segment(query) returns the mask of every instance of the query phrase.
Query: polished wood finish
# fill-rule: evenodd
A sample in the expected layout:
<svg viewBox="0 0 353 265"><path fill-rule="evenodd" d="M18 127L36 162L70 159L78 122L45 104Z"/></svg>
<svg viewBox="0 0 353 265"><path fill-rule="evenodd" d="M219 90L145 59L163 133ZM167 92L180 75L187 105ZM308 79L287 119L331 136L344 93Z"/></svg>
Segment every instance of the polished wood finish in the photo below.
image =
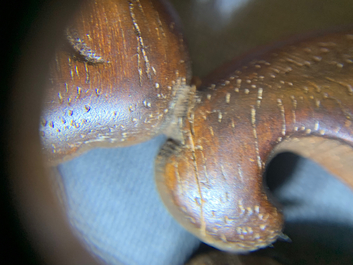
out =
<svg viewBox="0 0 353 265"><path fill-rule="evenodd" d="M293 151L318 161L331 172L336 174L353 188L352 167L353 158L352 139L353 127L352 121L353 115L353 31L322 36L288 44L283 47L253 54L249 57L234 61L230 66L208 77L193 99L194 105L188 112L181 127L184 137L182 143L170 142L164 146L157 160L156 181L164 202L177 220L203 241L220 249L235 252L245 252L268 246L282 235L283 217L279 208L274 205L263 184L263 178L266 162L277 153L281 151Z"/></svg>
<svg viewBox="0 0 353 265"><path fill-rule="evenodd" d="M190 80L190 66L186 50L178 21L169 4L161 1L142 0L138 1L93 1L85 1L68 28L62 35L67 38L59 48L51 67L50 82L46 93L40 130L46 158L53 164L61 162L96 146L125 146L145 141L162 132L166 125L171 123L171 119L178 115L175 113L187 92L186 85Z"/></svg>
<svg viewBox="0 0 353 265"><path fill-rule="evenodd" d="M235 252L246 252L267 246L282 236L283 218L281 211L271 198L263 184L263 175L266 163L277 153L286 150L293 151L318 161L352 187L353 183L351 175L353 156L352 146L353 90L353 32L336 33L290 43L278 48L267 48L234 61L203 80L197 92L188 86L190 78L189 61L182 37L167 5L154 1L92 1L84 6L66 31L66 44L60 46L51 68L50 84L45 99L40 131L45 155L50 163L55 164L68 159L94 147L109 147L130 145L146 140L161 133L166 133L171 138L162 149L156 161L156 180L161 197L171 213L182 225L205 242L220 249Z"/></svg>

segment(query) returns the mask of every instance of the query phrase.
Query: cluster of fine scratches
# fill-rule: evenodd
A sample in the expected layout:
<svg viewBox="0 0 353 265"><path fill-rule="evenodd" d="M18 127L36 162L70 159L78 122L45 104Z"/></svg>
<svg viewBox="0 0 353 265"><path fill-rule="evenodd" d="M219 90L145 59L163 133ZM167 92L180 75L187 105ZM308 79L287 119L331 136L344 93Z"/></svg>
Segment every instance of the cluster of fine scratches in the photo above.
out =
<svg viewBox="0 0 353 265"><path fill-rule="evenodd" d="M59 46L50 68L50 85L46 93L40 129L44 150L49 161L55 164L74 157L92 148L103 146L124 146L145 141L164 132L181 139L180 132L172 132L171 123L176 123L177 117L185 113L183 104L189 96L188 90L189 63L182 36L178 29L168 15L169 10L165 5L148 1L130 0L128 1L92 1L76 15L74 21L66 31L66 37L72 49L65 46Z"/></svg>
<svg viewBox="0 0 353 265"><path fill-rule="evenodd" d="M69 42L71 44L75 51L79 53L87 62L92 63L104 63L105 61L102 57L98 55L85 43L83 39L79 37L79 35L77 31L71 28L67 28L66 31L66 35Z"/></svg>
<svg viewBox="0 0 353 265"><path fill-rule="evenodd" d="M278 235L268 227L266 222L271 215L262 210L259 204L252 205L242 199L237 202L237 206L239 210L238 215L234 218L226 213L223 217L223 221L225 226L233 227L232 224L237 223L235 227L238 240L229 239L226 234L219 232L222 225L209 227L207 214L204 206L207 201L203 195L206 186L212 187L212 180L208 175L207 163L210 159L204 151L202 145L194 143L197 139L194 126L195 120L194 112L190 108L188 114L189 130L184 130L184 148L191 150L192 167L195 174L193 174L197 192L199 196L195 198L195 202L200 209L200 217L199 221L200 225L199 231L203 240L213 245L215 241L219 240L226 245L221 247L216 244L216 246L224 249L240 251L246 251L255 248L265 247L271 242L273 242ZM173 163L174 173L179 184L180 192L182 196L189 196L183 186L183 179L179 171L180 163ZM223 179L226 183L229 173L223 166L221 161L220 166ZM182 212L187 216L191 223L196 224L195 218L189 215L186 207L181 207ZM255 114L255 107L252 106L251 117L252 115L252 123L254 130L254 136L256 139ZM270 234L268 238L263 240L260 233L266 229L270 230ZM231 192L226 192L224 197L219 199L224 202L230 201ZM241 165L237 164L240 181L244 181ZM199 174L198 154L201 154L201 158L203 170ZM262 169L262 163L259 155L257 143L256 144L258 163L260 170ZM257 218L258 227L249 221L254 218ZM196 96L194 101L200 102ZM204 173L207 178L202 178ZM212 237L212 234L217 235L216 237ZM181 130L184 124L181 124ZM216 211L212 211L214 215ZM218 115L218 120L221 118ZM210 235L212 239L210 240Z"/></svg>
<svg viewBox="0 0 353 265"><path fill-rule="evenodd" d="M138 65L138 69L140 81L140 85L142 85L142 70L140 66L140 55L142 52L143 61L144 59L146 69L146 73L149 79L151 79L151 69L154 74L156 74L154 67L150 65L150 62L146 52L146 48L142 35L141 31L134 12L134 5L131 1L129 4L129 8L130 14L134 28L136 33L137 43L137 49ZM136 2L140 10L145 17L144 12L140 2L138 0L134 2Z"/></svg>
<svg viewBox="0 0 353 265"><path fill-rule="evenodd" d="M201 216L200 225L200 230L203 236L206 236L207 233L206 228L206 223L203 204L204 204L205 200L204 200L202 191L201 186L201 182L198 169L197 160L195 149L194 136L195 136L194 123L194 113L190 112L190 108L188 111L188 115L190 124L190 129L191 130L187 131L189 144L192 155L192 159L195 173L195 182L197 185L198 193L200 196L200 198L195 198L196 203L199 205L200 209L200 218Z"/></svg>
<svg viewBox="0 0 353 265"><path fill-rule="evenodd" d="M338 71L353 64L353 59L351 54L341 54L341 58L336 58L337 61L331 61L325 62L323 57L331 52L334 53L337 45L339 45L332 42L326 43L316 43L319 47L317 53L310 56L312 60L302 56L288 53L286 58L281 58L280 62L281 66L277 66L273 63L265 60L254 61L250 62L247 66L243 66L244 72L249 72L251 68L258 69L267 68L267 76L258 74L257 72L251 73L241 79L242 71L238 70L226 80L219 84L211 84L208 88L208 92L205 97L211 102L216 93L224 94L225 89L231 92L225 92L225 99L224 110L215 109L208 112L209 113L218 112L218 122L225 120L224 114L226 113L230 116L228 120L234 129L234 117L232 117L232 110L226 107L231 103L231 96L234 92L243 98L246 95L251 96L253 92L257 91L256 109L254 104L250 105L251 115L251 123L254 128L256 121L256 110L261 108L261 104L264 92L268 93L273 92L278 95L277 101L270 104L277 105L280 114L281 124L281 134L283 137L288 135L287 130L287 123L296 131L304 131L308 134L314 131L318 131L320 135L324 135L326 131L320 130L320 121L314 121L312 128L307 128L298 122L296 113L298 108L298 103L302 102L307 98L311 99L314 109L319 109L325 100L333 100L347 120L352 120L352 113L339 99L335 97L335 92L331 85L337 89L343 88L346 92L346 96L349 97L353 95L353 85L346 81L338 80L330 76L323 76L324 81L330 81L323 86L312 80L311 76L303 73L302 80L299 81L301 88L295 84L295 78L290 81L284 80L290 77L291 72L295 72L297 68L309 68L313 65L318 64L330 64L336 66ZM292 115L292 121L285 121L290 116L286 114L284 98L289 97L292 103L291 111ZM353 35L347 34L345 39L353 42ZM302 48L307 53L315 53L309 48ZM314 89L318 97L314 93L310 94L310 89ZM304 80L308 85L302 85ZM257 138L256 131L253 138ZM295 94L290 94L291 89ZM275 58L279 54L274 54ZM296 90L301 90L299 94ZM204 113L200 113L205 118ZM283 62L288 65L284 66ZM212 132L213 128L209 127ZM240 94L242 90L244 94ZM347 53L350 50L346 49ZM233 92L231 87L234 87Z"/></svg>
<svg viewBox="0 0 353 265"><path fill-rule="evenodd" d="M258 139L256 127L256 110L254 106L251 106L251 123L253 128L253 132L255 145L256 154L258 166L261 172L262 166L261 158L259 152Z"/></svg>
<svg viewBox="0 0 353 265"><path fill-rule="evenodd" d="M260 59L251 61L229 75L219 83L212 84L197 93L194 100L195 104L188 114L188 119L182 127L184 134L184 150L188 150L190 162L186 165L184 160L172 162L180 191L175 193L178 202L187 201L194 195L194 207L199 208L198 216L190 211L186 205L180 207L182 211L199 230L197 234L205 241L223 249L248 250L266 246L281 235L279 214L275 208L267 208L258 201L247 201L243 198L259 197L267 202L267 197L263 194L252 195L253 188L248 183L258 182L259 175L263 173L265 163L272 149L284 140L293 137L323 136L334 137L339 133L346 137L344 140L351 143L353 111L352 105L353 87L352 83L353 69L353 55L350 48L353 44L353 35L341 34L335 42L318 39L282 48L264 56ZM223 209L217 213L220 204L237 205L237 209L229 214ZM189 166L193 180L185 178L178 170ZM232 159L238 153L245 154L246 159L239 161ZM190 182L198 186L190 193ZM215 157L222 157L221 161L215 161ZM248 167L257 167L256 171Z"/></svg>
<svg viewBox="0 0 353 265"><path fill-rule="evenodd" d="M121 143L127 140L134 135L134 131L125 129L127 126L122 123L118 123L114 125L106 126L108 128L100 128L95 137L91 139L85 139L86 134L82 132L82 128L86 127L96 120L92 113L97 111L95 107L90 105L83 105L81 109L75 109L71 106L70 102L74 100L78 100L82 94L88 93L88 91L83 91L81 87L70 87L65 83L66 92L58 92L58 101L59 105L67 105L72 108L66 110L58 119L54 120L43 116L40 125L40 134L48 139L49 133L46 134L47 131L55 131L55 137L66 143L71 148L77 148L84 144L90 144L108 141L113 144L116 143ZM184 104L189 96L189 91L187 90L186 79L183 77L178 77L176 80L171 82L171 86L167 87L166 91L170 91L173 96L173 98L165 108L156 110L152 109L152 104L150 100L146 99L133 105L128 105L128 110L131 114L138 108L145 108L145 115L138 118L131 118L132 126L151 126L151 134L155 133L153 129L161 125L161 121L168 115L168 120L164 122L164 126L168 125L173 116L179 117L185 108ZM74 130L80 131L80 138L72 141L67 135L60 133L66 131L71 131ZM52 142L51 145L53 154L61 152L61 148ZM111 109L111 119L117 119L119 113L117 110ZM66 95L72 90L76 91L75 98ZM166 98L167 96L160 91L156 98ZM93 96L98 98L102 95L96 90ZM91 133L95 132L95 128L88 131ZM64 102L64 98L67 98L67 102ZM159 129L163 130L163 125ZM160 85L156 83L156 87ZM74 72L78 75L78 72Z"/></svg>

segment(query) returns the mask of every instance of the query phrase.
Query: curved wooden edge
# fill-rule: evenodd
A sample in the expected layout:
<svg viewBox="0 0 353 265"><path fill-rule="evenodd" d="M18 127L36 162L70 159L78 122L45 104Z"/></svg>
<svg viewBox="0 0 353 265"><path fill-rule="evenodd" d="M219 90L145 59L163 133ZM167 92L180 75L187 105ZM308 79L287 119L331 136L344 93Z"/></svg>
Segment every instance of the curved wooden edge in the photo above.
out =
<svg viewBox="0 0 353 265"><path fill-rule="evenodd" d="M351 30L346 32L334 33L305 40L272 50L240 65L236 70L227 72L214 83L204 85L194 98L194 106L190 108L187 117L179 126L184 136L181 145L176 148L166 145L157 159L156 166L156 178L163 200L173 215L186 228L205 242L224 250L235 252L251 251L268 245L281 236L283 217L269 197L263 184L262 174L271 152L276 146L280 146L298 150L304 148L301 152L328 167L331 172L341 175L341 179L352 186L349 164L351 151L347 146L352 144L353 120L352 88L353 58L352 49L353 35ZM313 143L304 140L304 145L295 146L295 139L310 139ZM306 144L314 149L307 153ZM320 151L320 145L324 154L313 154ZM337 145L337 140L345 144Z"/></svg>
<svg viewBox="0 0 353 265"><path fill-rule="evenodd" d="M272 199L260 181L252 187L248 184L241 185L243 191L233 188L223 190L215 184L215 191L211 192L209 196L200 197L204 191L200 190L205 183L189 180L194 178L199 180L205 176L203 172L197 172L193 164L183 163L188 159L193 160L190 153L185 151L185 146L170 139L162 148L156 159L155 166L155 178L157 189L165 206L173 217L186 229L204 242L221 250L233 253L246 253L253 250L266 247L281 237L285 237L282 233L283 217L280 209L274 207ZM209 178L219 182L220 186L224 186L214 172ZM174 173L175 179L170 178ZM210 206L204 205L209 202ZM254 192L250 189L254 188Z"/></svg>
<svg viewBox="0 0 353 265"><path fill-rule="evenodd" d="M123 147L143 142L162 133L170 124L183 108L183 101L189 98L188 93L191 76L190 69L190 62L184 39L175 12L167 2L156 0L126 1L90 1L85 2L75 16L67 32L67 40L58 45L54 60L50 63L50 74L44 100L42 117L40 127L44 154L50 164L54 165L69 159L95 147Z"/></svg>
<svg viewBox="0 0 353 265"><path fill-rule="evenodd" d="M184 81L178 79L173 87L173 91L175 91L175 95L168 105L169 110L162 125L156 130L156 134L152 134L141 137L132 142L133 141L120 141L113 138L115 137L106 137L102 138L98 137L94 137L86 142L78 148L72 149L70 153L56 154L54 158L52 155L46 156L48 150L44 150L44 162L49 167L55 167L62 163L63 163L81 155L95 148L106 148L127 147L147 141L151 138L159 134L164 134L171 138L181 140L182 136L180 132L177 128L180 121L183 117L185 117L190 100L195 92L195 87L187 85Z"/></svg>
<svg viewBox="0 0 353 265"><path fill-rule="evenodd" d="M320 165L343 182L353 190L353 148L350 144L345 142L340 139L328 138L313 136L308 136L310 137L296 138L296 137L287 139L276 146L273 150L269 160L278 154L284 152L292 152L312 160Z"/></svg>

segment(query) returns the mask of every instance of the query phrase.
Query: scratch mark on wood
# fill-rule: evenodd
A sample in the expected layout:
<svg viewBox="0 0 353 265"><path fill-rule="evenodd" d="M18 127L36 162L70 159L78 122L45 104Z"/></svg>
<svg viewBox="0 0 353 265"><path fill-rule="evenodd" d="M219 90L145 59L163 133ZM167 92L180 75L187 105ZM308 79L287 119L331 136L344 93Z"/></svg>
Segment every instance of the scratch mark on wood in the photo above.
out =
<svg viewBox="0 0 353 265"><path fill-rule="evenodd" d="M137 20L134 11L134 4L130 2L129 5L130 15L135 29L138 42L139 49L142 53L143 58L145 63L147 77L150 79L151 79L150 63L145 49L146 49L140 28L137 22Z"/></svg>
<svg viewBox="0 0 353 265"><path fill-rule="evenodd" d="M285 110L281 99L277 99L277 105L279 108L281 113L282 119L282 130L281 132L283 136L286 134L286 125L285 114Z"/></svg>
<svg viewBox="0 0 353 265"><path fill-rule="evenodd" d="M257 160L257 163L260 170L262 169L262 162L259 153L258 139L257 135L256 122L256 110L254 106L251 106L251 122L253 129L253 135L255 139L255 148Z"/></svg>
<svg viewBox="0 0 353 265"><path fill-rule="evenodd" d="M338 81L332 78L328 77L325 78L330 81L340 85L344 87L348 90L348 93L351 97L353 94L353 89L351 85L347 83L340 81Z"/></svg>

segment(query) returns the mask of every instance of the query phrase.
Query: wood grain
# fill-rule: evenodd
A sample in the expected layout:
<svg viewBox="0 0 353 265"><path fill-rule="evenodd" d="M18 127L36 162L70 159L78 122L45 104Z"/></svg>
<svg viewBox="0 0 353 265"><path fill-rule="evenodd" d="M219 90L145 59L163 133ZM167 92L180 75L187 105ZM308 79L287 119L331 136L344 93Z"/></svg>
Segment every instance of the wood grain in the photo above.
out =
<svg viewBox="0 0 353 265"><path fill-rule="evenodd" d="M353 96L353 31L328 34L260 50L236 60L217 70L203 81L197 92L188 85L191 79L188 55L177 21L168 5L163 2L143 0L127 1L92 1L84 5L65 32L67 41L59 47L54 61L51 66L50 84L46 94L40 131L45 155L49 163L57 164L94 147L110 147L131 145L147 140L156 135L166 133L170 139L162 149L156 161L156 182L162 198L172 215L186 228L205 242L220 249L233 252L246 252L267 246L282 236L283 218L280 208L273 200L263 184L263 175L266 164L273 156L282 151L292 151L317 161L353 188L352 168L353 156L352 142Z"/></svg>
<svg viewBox="0 0 353 265"><path fill-rule="evenodd" d="M268 49L263 53L259 52L234 62L226 68L222 68L206 79L193 100L195 105L190 109L181 127L185 137L181 143L170 141L161 151L156 163L156 181L164 202L177 220L185 227L203 241L220 249L235 252L245 252L268 246L282 235L283 217L280 210L274 203L263 184L263 175L266 163L279 151L288 150L304 155L317 161L352 187L353 183L351 174L353 158L352 140L353 96L353 31L340 33L335 33L288 44L280 48Z"/></svg>
<svg viewBox="0 0 353 265"><path fill-rule="evenodd" d="M45 156L51 164L56 164L97 146L125 146L145 141L162 132L166 125L172 123L171 118L178 116L177 111L188 91L186 85L190 80L190 66L184 42L177 19L168 3L159 1L136 0L132 1L93 1L85 1L68 28L63 34L63 44L59 46L55 58L50 67L50 81L46 93L40 130Z"/></svg>

